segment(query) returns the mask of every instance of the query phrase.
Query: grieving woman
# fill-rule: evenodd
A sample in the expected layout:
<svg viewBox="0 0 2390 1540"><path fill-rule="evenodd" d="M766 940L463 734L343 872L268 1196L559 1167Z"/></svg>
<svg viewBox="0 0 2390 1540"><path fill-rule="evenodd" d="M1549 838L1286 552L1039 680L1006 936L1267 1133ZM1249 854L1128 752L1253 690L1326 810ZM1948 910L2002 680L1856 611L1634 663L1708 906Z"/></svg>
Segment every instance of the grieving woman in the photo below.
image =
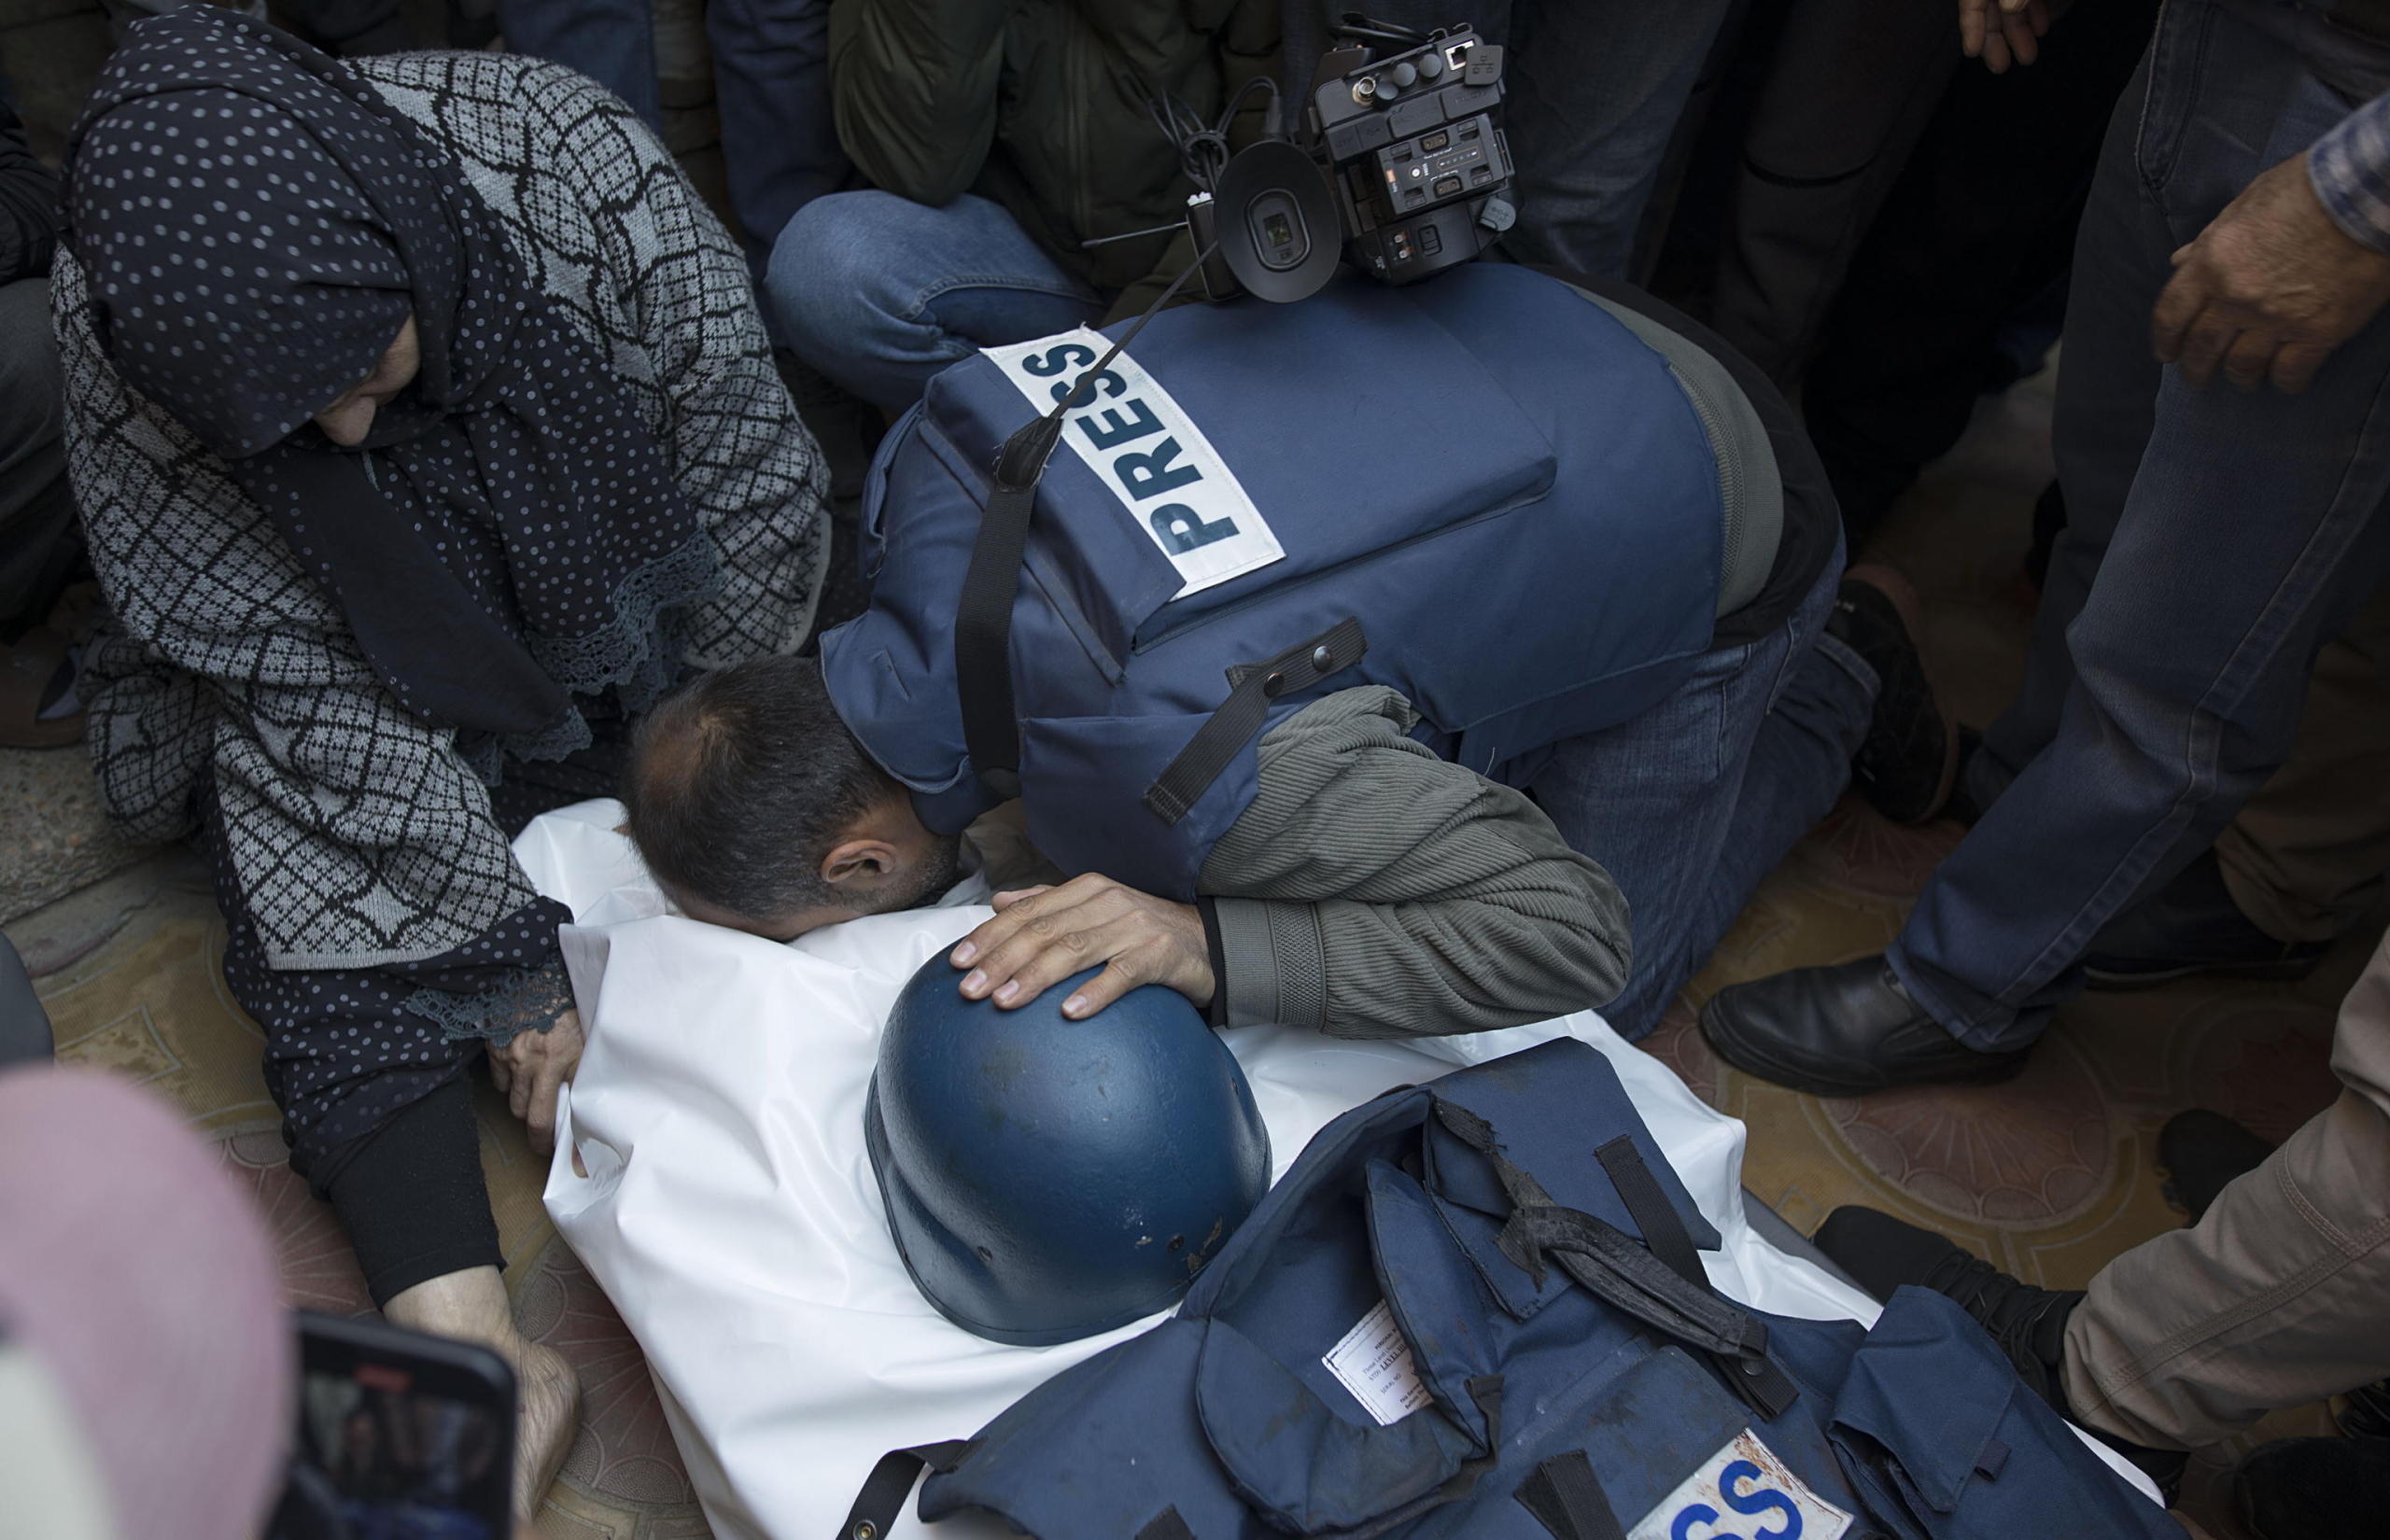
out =
<svg viewBox="0 0 2390 1540"><path fill-rule="evenodd" d="M336 1208L390 1320L498 1346L519 1367L526 1403L518 1507L534 1505L570 1442L576 1402L567 1365L513 1331L479 1156L467 1072L482 1054L542 1147L581 1043L555 934L568 911L535 892L509 852L509 834L542 807L609 791L620 723L685 671L795 649L808 634L827 549L820 460L772 367L738 251L655 140L617 100L563 68L481 53L396 55L344 63L213 7L190 7L140 24L108 64L69 151L69 252L53 283L67 383L71 472L113 618L90 658L91 743L108 810L134 835L202 841L228 921L224 978L264 1033L265 1072L297 1169Z"/></svg>

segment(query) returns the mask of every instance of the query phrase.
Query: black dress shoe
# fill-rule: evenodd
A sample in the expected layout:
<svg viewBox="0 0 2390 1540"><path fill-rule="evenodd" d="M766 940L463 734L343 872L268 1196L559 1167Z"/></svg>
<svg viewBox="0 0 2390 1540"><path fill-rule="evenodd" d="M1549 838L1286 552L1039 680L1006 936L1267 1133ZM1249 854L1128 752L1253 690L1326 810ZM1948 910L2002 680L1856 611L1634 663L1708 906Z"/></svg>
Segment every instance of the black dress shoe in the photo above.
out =
<svg viewBox="0 0 2390 1540"><path fill-rule="evenodd" d="M2094 936L2083 960L2090 987L2108 989L2141 988L2203 973L2222 973L2263 979L2292 981L2307 978L2329 949L2329 943L2284 943L2267 934L2251 922L2233 902L2215 854L2211 847L2158 892L2112 920Z"/></svg>
<svg viewBox="0 0 2390 1540"><path fill-rule="evenodd" d="M2166 1197L2184 1210L2195 1225L2227 1184L2258 1167L2273 1151L2273 1144L2225 1115L2200 1108L2175 1114L2159 1130L2156 1161L2167 1173L2163 1188Z"/></svg>
<svg viewBox="0 0 2390 1540"><path fill-rule="evenodd" d="M1984 1327L2029 1386L2055 1409L2071 1417L2060 1383L2066 1321L2084 1296L2082 1291L2050 1291L2012 1279L1945 1237L1865 1207L1845 1206L1833 1211L1813 1236L1813 1243L1878 1300L1887 1302L1901 1285L1921 1286L1950 1297Z"/></svg>
<svg viewBox="0 0 2390 1540"><path fill-rule="evenodd" d="M1921 651L1922 613L1913 588L1888 566L1865 565L1849 568L1840 585L1835 609L1824 629L1856 651L1878 676L1878 689L1866 735L1852 760L1852 781L1885 817L1898 823L1917 823L1934 817L1950 796L1958 767L1959 739L1933 690Z"/></svg>
<svg viewBox="0 0 2390 1540"><path fill-rule="evenodd" d="M2242 1459L2233 1471L2232 1490L2244 1526L2259 1540L2312 1540L2382 1534L2390 1510L2390 1439L2375 1437L2308 1437L2278 1440L2265 1444Z"/></svg>
<svg viewBox="0 0 2390 1540"><path fill-rule="evenodd" d="M1964 1045L1911 999L1879 955L1836 965L1801 969L1722 989L1699 1014L1703 1033L1719 1056L1737 1069L1795 1090L1824 1097L1849 1097L1914 1084L1988 1084L2010 1079L2024 1068L2031 1050L1986 1054Z"/></svg>
<svg viewBox="0 0 2390 1540"><path fill-rule="evenodd" d="M1943 1236L1863 1207L1849 1206L1835 1210L1812 1238L1814 1244L1878 1300L1886 1301L1904 1284L1930 1289L1952 1299L1984 1329L2031 1390L2063 1416L2075 1417L2065 1398L2062 1380L2065 1331L2069 1318L2085 1296L2082 1291L2050 1291L2008 1276ZM2145 1448L2092 1429L2091 1433L2149 1476L2172 1503L2188 1461L2183 1452Z"/></svg>
<svg viewBox="0 0 2390 1540"><path fill-rule="evenodd" d="M2390 1438L2390 1380L2380 1380L2347 1393L2342 1410L2337 1414L2335 1420L2341 1433L2350 1437Z"/></svg>

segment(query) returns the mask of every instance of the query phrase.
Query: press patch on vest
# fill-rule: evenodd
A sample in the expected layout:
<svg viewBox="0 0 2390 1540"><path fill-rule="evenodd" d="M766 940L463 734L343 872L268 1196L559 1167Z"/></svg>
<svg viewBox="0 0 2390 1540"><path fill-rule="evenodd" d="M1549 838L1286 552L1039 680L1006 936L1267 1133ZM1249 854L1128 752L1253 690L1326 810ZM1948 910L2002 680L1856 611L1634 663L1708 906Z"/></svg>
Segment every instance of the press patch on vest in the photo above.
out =
<svg viewBox="0 0 2390 1540"><path fill-rule="evenodd" d="M1322 1358L1322 1363L1381 1426L1392 1425L1432 1402L1416 1371L1412 1351L1393 1319L1387 1303L1382 1299Z"/></svg>
<svg viewBox="0 0 2390 1540"><path fill-rule="evenodd" d="M1285 552L1256 506L1198 427L1160 385L1125 352L1090 385L1085 402L1070 413L1061 441L1091 469L1185 580L1175 598L1199 592L1284 559ZM984 352L1038 412L1047 412L1110 347L1110 341L1092 329L1081 329Z"/></svg>
<svg viewBox="0 0 2390 1540"><path fill-rule="evenodd" d="M1729 1540L1751 1533L1737 1520L1764 1516L1770 1520L1755 1533L1775 1540L1838 1540L1852 1524L1852 1516L1821 1500L1750 1431L1746 1430L1722 1448L1632 1528L1626 1540Z"/></svg>

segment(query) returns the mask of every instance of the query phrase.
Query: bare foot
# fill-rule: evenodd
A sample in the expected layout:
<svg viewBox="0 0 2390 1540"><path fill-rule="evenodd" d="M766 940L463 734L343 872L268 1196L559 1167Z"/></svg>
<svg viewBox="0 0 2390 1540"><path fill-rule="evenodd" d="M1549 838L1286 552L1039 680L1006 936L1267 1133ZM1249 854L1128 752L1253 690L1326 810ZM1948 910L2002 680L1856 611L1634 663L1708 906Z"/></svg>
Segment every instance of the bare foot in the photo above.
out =
<svg viewBox="0 0 2390 1540"><path fill-rule="evenodd" d="M580 1387L570 1365L553 1350L516 1336L521 1349L515 1362L520 1396L514 1491L515 1512L527 1521L533 1517L566 1460L579 1428Z"/></svg>
<svg viewBox="0 0 2390 1540"><path fill-rule="evenodd" d="M506 1360L515 1372L519 1391L513 1505L518 1524L528 1524L562 1465L578 1429L580 1391L572 1367L555 1351L524 1338L516 1329L498 1268L484 1267L440 1276L394 1295L384 1307L385 1318L402 1327L487 1346Z"/></svg>

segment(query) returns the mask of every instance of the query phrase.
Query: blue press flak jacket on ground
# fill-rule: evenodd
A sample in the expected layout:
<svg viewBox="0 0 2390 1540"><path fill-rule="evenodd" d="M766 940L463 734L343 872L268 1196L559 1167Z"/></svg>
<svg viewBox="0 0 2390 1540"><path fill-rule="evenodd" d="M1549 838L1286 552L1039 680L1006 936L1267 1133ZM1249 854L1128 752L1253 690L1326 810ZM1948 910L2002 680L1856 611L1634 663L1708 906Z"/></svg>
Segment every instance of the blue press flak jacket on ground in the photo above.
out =
<svg viewBox="0 0 2390 1540"><path fill-rule="evenodd" d="M1874 1327L1757 1316L1708 1291L1694 1251L1719 1245L1597 1050L1568 1038L1362 1105L1322 1131L1203 1272L1173 1319L1059 1375L984 1428L921 1491L925 1519L983 1508L1046 1540L1258 1540L1271 1535L1372 1535L1397 1540L2181 1540L2175 1521L2109 1470L2017 1377L1981 1329L1943 1295L1903 1289Z"/></svg>
<svg viewBox="0 0 2390 1540"><path fill-rule="evenodd" d="M1481 263L1409 288L1344 281L1297 305L1190 305L1157 315L1071 413L1042 481L1012 616L1010 651L1031 838L1066 871L1096 870L1153 892L1188 898L1202 860L1255 793L1254 732L1170 820L1142 799L1224 701L1237 674L1286 654L1307 665L1268 703L1270 722L1336 689L1386 684L1420 709L1422 739L1442 755L1517 784L1554 743L1629 719L1666 693L1708 644L1719 601L1724 502L1718 449L1674 371L1608 312L1568 285L1522 268ZM824 674L846 722L941 833L957 830L996 800L969 763L956 675L954 619L1001 446L1068 391L1109 341L1084 331L990 351L946 371L883 444L865 490L862 560L876 587L870 610L823 637Z"/></svg>

